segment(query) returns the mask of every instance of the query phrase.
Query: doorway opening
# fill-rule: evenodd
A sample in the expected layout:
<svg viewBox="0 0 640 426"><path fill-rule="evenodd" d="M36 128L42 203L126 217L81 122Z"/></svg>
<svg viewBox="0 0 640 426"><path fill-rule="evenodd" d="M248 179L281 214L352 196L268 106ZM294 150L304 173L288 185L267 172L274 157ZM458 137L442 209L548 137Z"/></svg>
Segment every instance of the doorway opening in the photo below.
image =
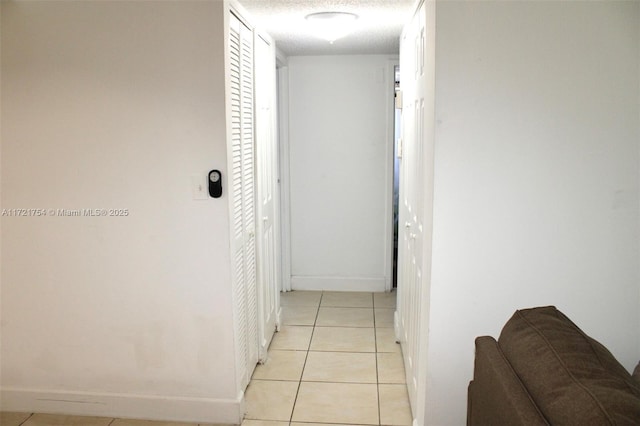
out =
<svg viewBox="0 0 640 426"><path fill-rule="evenodd" d="M393 109L394 113L393 126L393 188L393 226L393 258L392 281L392 287L395 289L398 285L397 281L398 275L398 245L399 213L399 190L400 156L401 114L401 110L399 106L400 76L400 68L396 65L394 68L394 105Z"/></svg>

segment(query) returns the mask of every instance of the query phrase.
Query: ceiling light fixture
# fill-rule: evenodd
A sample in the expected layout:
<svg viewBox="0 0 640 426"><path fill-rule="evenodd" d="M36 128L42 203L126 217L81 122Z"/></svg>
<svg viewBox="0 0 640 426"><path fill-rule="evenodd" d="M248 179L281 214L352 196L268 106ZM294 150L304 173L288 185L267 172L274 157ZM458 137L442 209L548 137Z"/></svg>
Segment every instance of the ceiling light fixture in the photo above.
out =
<svg viewBox="0 0 640 426"><path fill-rule="evenodd" d="M332 43L336 40L345 36L352 32L354 28L353 23L358 19L358 15L352 13L342 12L320 12L307 15L305 18L309 23L311 32L317 36Z"/></svg>

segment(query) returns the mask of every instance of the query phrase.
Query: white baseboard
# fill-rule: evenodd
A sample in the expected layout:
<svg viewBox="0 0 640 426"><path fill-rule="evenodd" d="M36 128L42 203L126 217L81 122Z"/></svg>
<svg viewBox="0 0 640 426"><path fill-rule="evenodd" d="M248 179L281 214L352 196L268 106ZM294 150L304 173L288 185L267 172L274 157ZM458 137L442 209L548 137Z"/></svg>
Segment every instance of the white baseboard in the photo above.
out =
<svg viewBox="0 0 640 426"><path fill-rule="evenodd" d="M9 388L1 388L0 393L0 411L9 411L123 418L169 421L240 424L246 410L243 392L235 399L189 398L107 393L53 391Z"/></svg>
<svg viewBox="0 0 640 426"><path fill-rule="evenodd" d="M343 291L366 292L385 292L385 277L375 278L321 277L307 276L291 276L291 286L293 290L322 291Z"/></svg>
<svg viewBox="0 0 640 426"><path fill-rule="evenodd" d="M276 316L276 331L280 331L282 323L282 317L283 319L282 312L282 306L279 306L278 309Z"/></svg>

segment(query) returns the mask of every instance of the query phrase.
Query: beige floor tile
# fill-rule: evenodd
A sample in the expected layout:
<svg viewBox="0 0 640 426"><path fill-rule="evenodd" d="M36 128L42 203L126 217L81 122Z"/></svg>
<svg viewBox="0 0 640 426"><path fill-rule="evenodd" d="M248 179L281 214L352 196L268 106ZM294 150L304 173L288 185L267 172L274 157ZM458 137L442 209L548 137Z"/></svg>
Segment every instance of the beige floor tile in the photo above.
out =
<svg viewBox="0 0 640 426"><path fill-rule="evenodd" d="M101 417L71 416L65 415L38 414L33 414L22 426L107 426L112 422L113 418Z"/></svg>
<svg viewBox="0 0 640 426"><path fill-rule="evenodd" d="M254 379L279 380L298 381L300 380L305 362L307 351L285 351L272 349L268 353L268 357L265 363L257 366L252 377Z"/></svg>
<svg viewBox="0 0 640 426"><path fill-rule="evenodd" d="M296 422L308 422L358 424L379 425L377 385L373 384L320 383L308 382L301 382L292 420Z"/></svg>
<svg viewBox="0 0 640 426"><path fill-rule="evenodd" d="M269 348L271 350L308 350L313 331L313 327L303 326L283 326L280 331L275 333Z"/></svg>
<svg viewBox="0 0 640 426"><path fill-rule="evenodd" d="M387 384L379 384L380 412L381 424L392 426L411 426L413 421L409 402L407 390L405 385Z"/></svg>
<svg viewBox="0 0 640 426"><path fill-rule="evenodd" d="M373 314L373 310L370 308L345 308L321 307L318 316L315 326L353 327L374 327Z"/></svg>
<svg viewBox="0 0 640 426"><path fill-rule="evenodd" d="M377 308L374 310L375 314L375 327L380 328L394 328L394 314L395 310L388 308Z"/></svg>
<svg viewBox="0 0 640 426"><path fill-rule="evenodd" d="M304 381L323 382L364 383L377 383L376 366L376 358L374 353L326 352L312 352L309 353L306 363L302 380Z"/></svg>
<svg viewBox="0 0 640 426"><path fill-rule="evenodd" d="M317 422L311 423L301 423L294 422L290 423L290 426L359 426L357 425L347 425L343 424L327 423L315 423Z"/></svg>
<svg viewBox="0 0 640 426"><path fill-rule="evenodd" d="M281 293L281 306L305 306L318 307L320 303L322 292L304 291L293 291Z"/></svg>
<svg viewBox="0 0 640 426"><path fill-rule="evenodd" d="M269 421L255 420L247 419L243 421L241 426L289 426L289 422L273 421Z"/></svg>
<svg viewBox="0 0 640 426"><path fill-rule="evenodd" d="M230 424L218 424L206 423L201 423L197 425L200 426L236 426L238 425Z"/></svg>
<svg viewBox="0 0 640 426"><path fill-rule="evenodd" d="M373 302L372 293L364 292L323 292L321 304L322 307L373 307Z"/></svg>
<svg viewBox="0 0 640 426"><path fill-rule="evenodd" d="M391 308L396 309L396 301L397 291L385 293L374 293L374 304L375 308Z"/></svg>
<svg viewBox="0 0 640 426"><path fill-rule="evenodd" d="M288 306L283 308L283 324L286 325L309 326L313 326L315 323L317 312L318 311L316 307L302 306Z"/></svg>
<svg viewBox="0 0 640 426"><path fill-rule="evenodd" d="M377 352L389 352L400 353L401 349L399 344L395 340L395 332L393 328L376 328L376 344Z"/></svg>
<svg viewBox="0 0 640 426"><path fill-rule="evenodd" d="M395 352L391 353L377 353L378 382L388 384L402 384L406 383L404 364L401 352Z"/></svg>
<svg viewBox="0 0 640 426"><path fill-rule="evenodd" d="M109 426L198 426L194 423L180 422L158 421L145 420L126 419L115 419Z"/></svg>
<svg viewBox="0 0 640 426"><path fill-rule="evenodd" d="M298 382L251 380L246 392L247 412L245 417L248 419L261 420L270 420L289 421L291 416L298 388Z"/></svg>
<svg viewBox="0 0 640 426"><path fill-rule="evenodd" d="M375 352L375 340L373 328L358 328L336 327L315 327L310 349L316 351L345 352Z"/></svg>
<svg viewBox="0 0 640 426"><path fill-rule="evenodd" d="M0 412L0 426L18 426L22 424L32 413L14 412Z"/></svg>
<svg viewBox="0 0 640 426"><path fill-rule="evenodd" d="M197 425L200 426L236 426L238 425L230 424L221 424L205 423L201 423Z"/></svg>

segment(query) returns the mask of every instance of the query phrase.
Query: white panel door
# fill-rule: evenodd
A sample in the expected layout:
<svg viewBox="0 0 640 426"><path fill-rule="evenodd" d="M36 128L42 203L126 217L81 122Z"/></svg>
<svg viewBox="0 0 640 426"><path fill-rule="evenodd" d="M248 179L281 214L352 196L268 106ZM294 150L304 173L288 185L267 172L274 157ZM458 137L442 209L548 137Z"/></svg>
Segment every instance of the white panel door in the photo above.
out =
<svg viewBox="0 0 640 426"><path fill-rule="evenodd" d="M400 163L400 192L399 215L398 295L399 337L404 358L407 386L413 412L416 412L419 382L420 354L420 345L422 333L420 329L420 320L422 315L423 269L422 271L424 226L423 221L423 149L425 137L424 113L425 105L424 62L425 36L424 14L421 9L406 28L401 40L400 57L400 83L403 96L402 121L402 157Z"/></svg>
<svg viewBox="0 0 640 426"><path fill-rule="evenodd" d="M276 98L276 75L275 52L274 46L257 34L255 40L256 106L256 140L258 212L258 255L259 334L259 357L262 362L266 359L267 351L276 327L276 317L279 294L278 290L277 263L280 259L277 255L277 237L278 233L277 220L277 159L276 116L275 112Z"/></svg>
<svg viewBox="0 0 640 426"><path fill-rule="evenodd" d="M232 234L234 309L238 378L242 389L247 386L258 360L258 322L255 225L254 117L253 32L238 19L235 15L231 14L228 44L230 129L229 145L230 151L230 165L231 229Z"/></svg>

